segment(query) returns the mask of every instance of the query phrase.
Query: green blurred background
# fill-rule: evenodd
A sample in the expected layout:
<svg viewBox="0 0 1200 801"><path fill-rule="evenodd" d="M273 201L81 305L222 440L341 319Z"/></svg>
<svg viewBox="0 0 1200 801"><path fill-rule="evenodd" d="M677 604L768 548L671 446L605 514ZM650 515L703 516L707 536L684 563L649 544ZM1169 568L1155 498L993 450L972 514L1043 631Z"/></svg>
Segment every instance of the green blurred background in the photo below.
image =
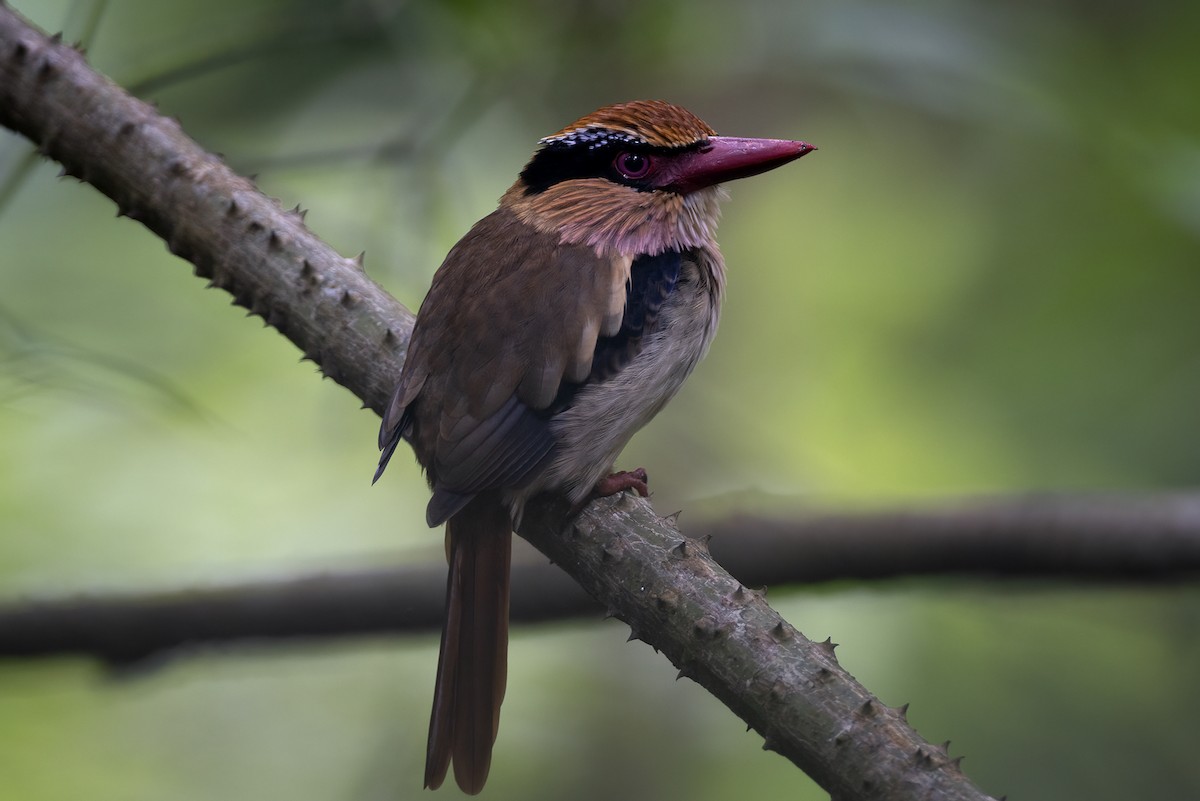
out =
<svg viewBox="0 0 1200 801"><path fill-rule="evenodd" d="M40 27L89 38L92 64L180 119L186 130L288 206L306 206L310 228L349 256L365 249L367 271L414 309L447 248L507 189L539 137L606 102L659 96L690 107L723 133L808 139L821 149L800 163L733 187L721 230L731 281L721 332L709 358L668 411L635 440L623 461L650 469L658 510L692 517L792 505L850 508L986 493L1193 488L1200 477L1200 91L1200 3L900 2L649 0L480 2L114 0L110 3L9 0ZM334 567L438 559L441 536L422 527L425 486L407 456L372 490L377 420L299 357L294 347L199 282L160 242L89 187L56 180L52 163L20 172L30 145L3 131L0 145L0 599L201 585ZM888 704L911 702L910 719L926 737L967 756L963 768L990 794L1042 799L1200 798L1200 594L1195 587L990 583L949 578L771 591L772 602L807 635L839 641L841 661ZM437 640L432 636L323 646L199 651L137 676L111 677L89 661L0 662L0 799L401 799L417 797ZM513 635L508 699L487 796L496 799L824 798L823 793L643 644L623 644L628 629L612 620L523 628Z"/></svg>

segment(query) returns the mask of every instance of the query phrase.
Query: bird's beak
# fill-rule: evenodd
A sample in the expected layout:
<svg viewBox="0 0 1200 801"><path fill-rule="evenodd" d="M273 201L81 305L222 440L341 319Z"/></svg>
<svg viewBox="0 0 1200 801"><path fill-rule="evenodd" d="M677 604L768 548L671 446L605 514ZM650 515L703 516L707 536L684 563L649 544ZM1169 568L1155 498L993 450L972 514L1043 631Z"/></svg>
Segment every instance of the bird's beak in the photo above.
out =
<svg viewBox="0 0 1200 801"><path fill-rule="evenodd" d="M663 176L662 187L680 193L686 193L727 181L757 175L792 161L816 149L813 145L800 141L713 136L697 149L675 158L668 175Z"/></svg>

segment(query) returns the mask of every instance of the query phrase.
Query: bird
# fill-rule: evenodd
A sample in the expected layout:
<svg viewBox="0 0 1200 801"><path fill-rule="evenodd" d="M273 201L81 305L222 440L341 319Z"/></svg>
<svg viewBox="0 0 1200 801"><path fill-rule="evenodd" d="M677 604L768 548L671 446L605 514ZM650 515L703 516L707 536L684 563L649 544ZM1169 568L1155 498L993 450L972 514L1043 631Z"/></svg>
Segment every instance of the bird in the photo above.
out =
<svg viewBox="0 0 1200 801"><path fill-rule="evenodd" d="M419 310L398 384L381 422L376 482L401 441L409 442L433 492L425 513L430 528L445 524L448 571L444 620L428 736L424 783L429 790L441 786L452 762L457 785L468 795L481 791L488 775L506 685L511 538L527 501L542 492L558 493L579 509L593 497L628 490L647 495L646 471L612 472L617 458L631 437L665 406L705 354L716 331L726 280L724 260L715 240L723 182L763 173L815 150L805 141L722 137L691 111L661 100L606 105L543 139L495 210L476 223L448 252Z"/></svg>

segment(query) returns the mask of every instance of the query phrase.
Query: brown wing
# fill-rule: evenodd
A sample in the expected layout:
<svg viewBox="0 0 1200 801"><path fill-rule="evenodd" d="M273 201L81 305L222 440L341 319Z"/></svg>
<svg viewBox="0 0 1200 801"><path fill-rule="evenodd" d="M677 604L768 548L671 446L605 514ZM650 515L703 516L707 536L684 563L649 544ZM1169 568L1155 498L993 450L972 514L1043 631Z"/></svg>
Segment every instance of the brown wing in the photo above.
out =
<svg viewBox="0 0 1200 801"><path fill-rule="evenodd" d="M409 440L435 491L426 515L431 525L438 525L480 491L519 486L554 446L545 411L554 400L563 381L584 382L590 374L598 336L616 334L623 316L629 261L601 259L588 247L560 245L553 236L537 233L502 208L482 220L448 253L420 310L401 380L379 434L385 462L401 436Z"/></svg>

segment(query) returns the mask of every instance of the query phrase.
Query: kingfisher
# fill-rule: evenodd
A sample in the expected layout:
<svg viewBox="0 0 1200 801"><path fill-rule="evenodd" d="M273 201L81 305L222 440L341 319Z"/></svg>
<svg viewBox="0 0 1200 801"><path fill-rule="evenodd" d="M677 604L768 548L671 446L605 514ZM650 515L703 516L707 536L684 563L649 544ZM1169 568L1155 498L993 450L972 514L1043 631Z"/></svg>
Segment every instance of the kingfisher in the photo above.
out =
<svg viewBox="0 0 1200 801"><path fill-rule="evenodd" d="M445 524L449 567L443 627L427 746L424 785L439 788L452 763L457 784L467 794L478 794L487 779L506 685L511 538L527 500L542 492L558 492L580 509L592 497L630 490L647 495L646 471L612 472L627 441L665 406L707 351L716 331L726 279L725 263L715 239L724 182L769 171L816 149L803 141L723 137L690 111L663 101L637 101L605 106L544 138L494 211L476 223L446 255L419 310L397 388L381 424L377 481L401 440L409 442L432 490L425 518L431 528Z"/></svg>

